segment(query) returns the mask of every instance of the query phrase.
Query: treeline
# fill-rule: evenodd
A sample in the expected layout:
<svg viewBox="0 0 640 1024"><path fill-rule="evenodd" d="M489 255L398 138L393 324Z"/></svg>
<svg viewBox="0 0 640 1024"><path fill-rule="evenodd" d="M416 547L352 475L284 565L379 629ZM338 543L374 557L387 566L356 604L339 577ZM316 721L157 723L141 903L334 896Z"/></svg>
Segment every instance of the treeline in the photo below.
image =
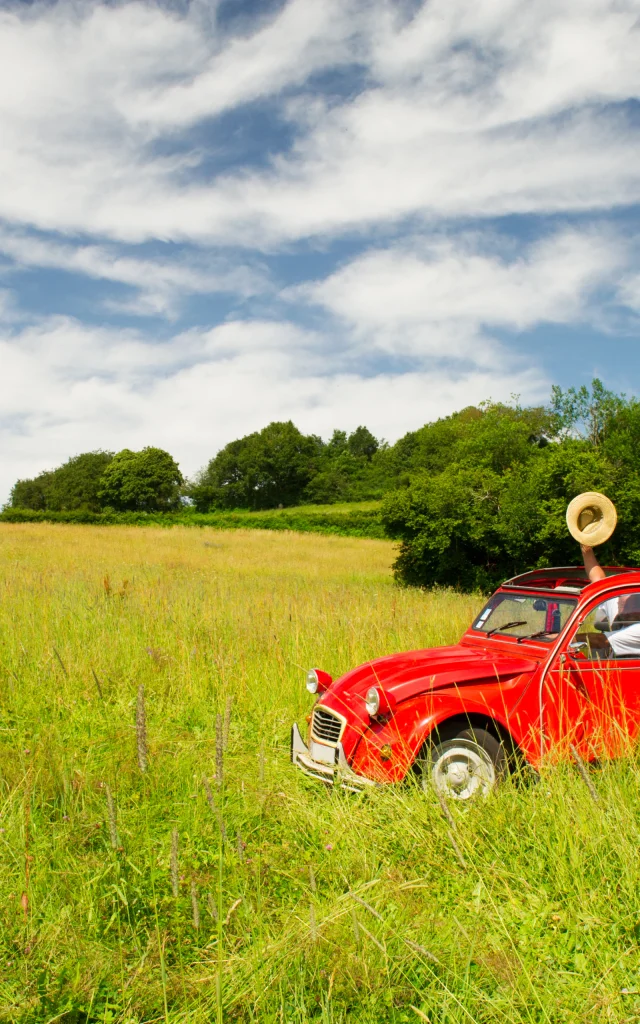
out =
<svg viewBox="0 0 640 1024"><path fill-rule="evenodd" d="M538 565L572 563L580 556L566 529L564 514L568 501L582 490L603 490L618 504L620 524L602 557L633 564L640 560L640 477L637 455L640 438L640 402L611 393L596 379L590 388L553 389L548 407L524 407L487 402L432 422L389 445L361 426L351 433L336 430L329 441L300 432L292 422L275 423L230 443L217 453L193 481L184 480L172 455L154 447L138 452L93 452L76 456L57 469L15 484L8 508L42 513L125 513L187 515L246 510L255 512L295 506L382 499L380 521L387 534L402 542L395 570L400 582L425 586L444 585L486 589L502 578Z"/></svg>
<svg viewBox="0 0 640 1024"><path fill-rule="evenodd" d="M391 479L385 457L390 447L376 439L366 427L359 427L352 433L336 430L328 443L315 435L303 435L292 422L273 422L261 430L226 445L192 481L185 480L171 454L152 446L135 453L127 449L117 453L100 451L78 454L56 469L42 473L32 479L18 480L12 490L8 507L46 512L82 511L87 512L175 512L190 507L201 513L219 510L264 510L309 504L331 504L380 498L389 488Z"/></svg>

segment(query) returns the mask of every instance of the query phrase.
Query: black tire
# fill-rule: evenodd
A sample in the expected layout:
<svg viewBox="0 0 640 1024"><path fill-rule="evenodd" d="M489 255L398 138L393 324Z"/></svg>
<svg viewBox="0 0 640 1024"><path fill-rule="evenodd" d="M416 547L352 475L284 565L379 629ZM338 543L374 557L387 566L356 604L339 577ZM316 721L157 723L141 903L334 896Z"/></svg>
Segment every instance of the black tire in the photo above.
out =
<svg viewBox="0 0 640 1024"><path fill-rule="evenodd" d="M503 743L487 730L471 726L435 735L429 744L421 764L421 781L424 789L433 788L444 797L459 800L467 800L478 795L488 796L508 772L508 754Z"/></svg>

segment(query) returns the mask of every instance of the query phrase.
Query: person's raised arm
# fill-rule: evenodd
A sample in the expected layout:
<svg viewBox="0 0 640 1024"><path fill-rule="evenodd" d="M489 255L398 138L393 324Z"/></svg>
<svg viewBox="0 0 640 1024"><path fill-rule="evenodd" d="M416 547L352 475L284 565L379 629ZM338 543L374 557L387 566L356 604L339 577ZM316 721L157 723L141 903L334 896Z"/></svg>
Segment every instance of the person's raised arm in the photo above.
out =
<svg viewBox="0 0 640 1024"><path fill-rule="evenodd" d="M581 545L581 551L583 556L584 566L590 581L592 583L606 578L606 574L599 564L592 547Z"/></svg>

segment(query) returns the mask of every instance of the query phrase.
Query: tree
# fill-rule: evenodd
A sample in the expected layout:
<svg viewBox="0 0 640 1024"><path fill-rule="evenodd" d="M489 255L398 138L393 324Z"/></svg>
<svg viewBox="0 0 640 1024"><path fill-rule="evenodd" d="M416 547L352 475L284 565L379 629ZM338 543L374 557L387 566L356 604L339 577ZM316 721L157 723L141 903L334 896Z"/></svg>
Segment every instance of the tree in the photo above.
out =
<svg viewBox="0 0 640 1024"><path fill-rule="evenodd" d="M593 447L598 447L604 442L610 426L615 419L629 404L624 394L617 395L606 389L600 379L593 378L590 391L586 384L577 389L571 386L564 392L559 386L553 385L551 396L551 411L557 422L557 429L564 436L578 435L589 441Z"/></svg>
<svg viewBox="0 0 640 1024"><path fill-rule="evenodd" d="M380 443L366 427L361 426L348 436L345 431L335 430L330 440L323 448L317 471L305 489L304 500L313 503L328 504L341 501L356 501L379 497L388 487L382 479L385 467L380 459L374 464L374 458L381 449Z"/></svg>
<svg viewBox="0 0 640 1024"><path fill-rule="evenodd" d="M47 506L46 495L51 474L45 472L32 479L18 480L10 492L9 507L35 510L45 510Z"/></svg>
<svg viewBox="0 0 640 1024"><path fill-rule="evenodd" d="M508 559L502 545L497 522L501 477L488 468L468 469L455 464L433 476L425 474L415 480L410 488L390 494L384 501L382 519L389 535L401 541L400 553L394 565L394 573L400 582L417 586L452 585L467 589L488 588L496 576L502 577L512 574L507 570Z"/></svg>
<svg viewBox="0 0 640 1024"><path fill-rule="evenodd" d="M347 432L343 430L335 429L329 441L324 449L324 455L327 460L332 461L343 454L347 450L348 444Z"/></svg>
<svg viewBox="0 0 640 1024"><path fill-rule="evenodd" d="M98 492L102 475L114 456L112 452L97 451L81 454L73 457L55 470L42 473L30 480L19 480L11 491L10 505L14 507L53 511L74 510L100 511Z"/></svg>
<svg viewBox="0 0 640 1024"><path fill-rule="evenodd" d="M230 443L212 459L189 492L197 508L204 511L214 507L261 509L294 505L300 502L305 488L318 469L324 447L322 440L314 435L304 436L291 421L271 423L262 430Z"/></svg>
<svg viewBox="0 0 640 1024"><path fill-rule="evenodd" d="M468 407L447 417L440 419L404 436L391 449L389 455L397 477L408 473L414 475L421 472L438 473L453 463L470 467L484 466L503 473L509 466L527 460L534 451L554 436L555 420L553 414L541 407L524 408L488 402L478 407Z"/></svg>
<svg viewBox="0 0 640 1024"><path fill-rule="evenodd" d="M98 496L103 506L123 511L172 511L180 506L180 489L184 481L177 464L169 453L159 448L147 447L138 453L125 448L115 456L104 471Z"/></svg>
<svg viewBox="0 0 640 1024"><path fill-rule="evenodd" d="M349 437L347 443L348 449L351 454L358 458L364 458L370 461L375 454L379 447L379 442L365 426L359 426Z"/></svg>

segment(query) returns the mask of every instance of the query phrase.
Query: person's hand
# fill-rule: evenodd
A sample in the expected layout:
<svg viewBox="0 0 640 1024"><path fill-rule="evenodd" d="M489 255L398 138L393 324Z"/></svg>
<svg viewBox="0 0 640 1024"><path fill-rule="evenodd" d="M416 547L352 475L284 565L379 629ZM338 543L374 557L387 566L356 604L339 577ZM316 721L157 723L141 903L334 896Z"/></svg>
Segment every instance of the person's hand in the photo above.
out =
<svg viewBox="0 0 640 1024"><path fill-rule="evenodd" d="M583 555L591 553L593 553L593 549L592 547L587 545L581 544L580 547L581 547L581 551Z"/></svg>

